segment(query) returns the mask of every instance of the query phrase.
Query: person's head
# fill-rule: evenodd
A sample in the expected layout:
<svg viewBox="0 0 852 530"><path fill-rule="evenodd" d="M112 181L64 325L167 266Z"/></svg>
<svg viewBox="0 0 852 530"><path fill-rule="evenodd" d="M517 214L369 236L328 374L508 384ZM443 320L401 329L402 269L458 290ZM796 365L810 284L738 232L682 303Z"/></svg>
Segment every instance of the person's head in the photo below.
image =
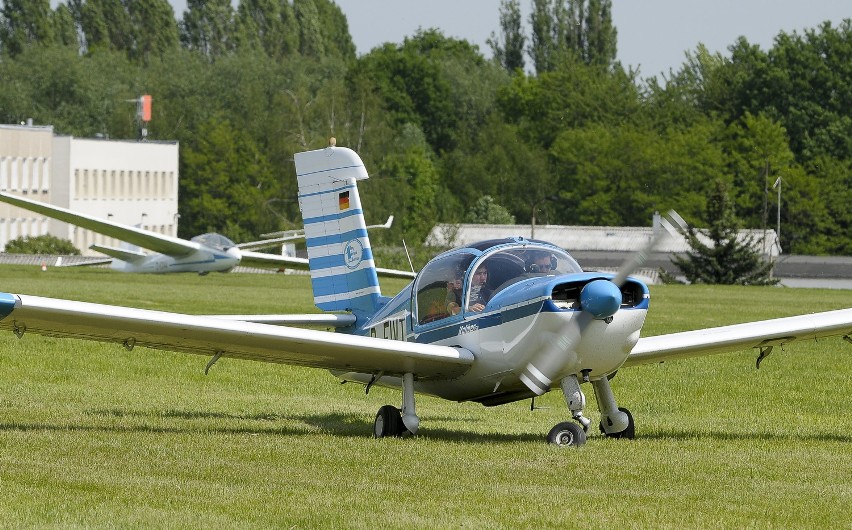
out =
<svg viewBox="0 0 852 530"><path fill-rule="evenodd" d="M530 272L546 273L551 271L552 265L552 258L550 252L539 251L534 253L532 262L530 265Z"/></svg>
<svg viewBox="0 0 852 530"><path fill-rule="evenodd" d="M473 276L473 285L481 285L486 283L488 279L488 272L487 267L483 264L478 267Z"/></svg>

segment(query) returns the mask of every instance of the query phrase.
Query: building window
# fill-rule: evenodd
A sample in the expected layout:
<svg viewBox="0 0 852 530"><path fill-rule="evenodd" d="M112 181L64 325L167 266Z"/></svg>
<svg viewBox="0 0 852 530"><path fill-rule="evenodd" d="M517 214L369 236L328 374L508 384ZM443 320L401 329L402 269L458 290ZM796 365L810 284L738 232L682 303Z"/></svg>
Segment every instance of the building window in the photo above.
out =
<svg viewBox="0 0 852 530"><path fill-rule="evenodd" d="M17 156L11 159L9 181L9 189L13 191L18 191L18 181L20 169L20 160Z"/></svg>
<svg viewBox="0 0 852 530"><path fill-rule="evenodd" d="M42 158L42 176L41 183L42 191L47 192L50 188L50 158Z"/></svg>
<svg viewBox="0 0 852 530"><path fill-rule="evenodd" d="M27 157L23 157L21 160L20 185L20 190L25 193L28 191L30 182L31 163L30 161L31 159Z"/></svg>

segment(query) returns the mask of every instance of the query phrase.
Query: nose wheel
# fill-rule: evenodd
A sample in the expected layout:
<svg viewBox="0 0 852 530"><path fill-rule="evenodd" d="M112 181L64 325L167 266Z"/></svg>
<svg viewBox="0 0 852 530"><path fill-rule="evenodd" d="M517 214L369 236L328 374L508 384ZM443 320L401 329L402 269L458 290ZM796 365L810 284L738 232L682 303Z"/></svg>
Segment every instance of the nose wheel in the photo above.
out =
<svg viewBox="0 0 852 530"><path fill-rule="evenodd" d="M549 433L547 437L548 443L566 447L583 445L586 441L586 432L591 422L583 414L586 402L585 396L580 387L580 382L577 375L569 375L561 380L561 385L566 403L576 422L563 422L556 425ZM594 389L597 402L601 415L600 430L603 435L610 438L622 439L633 439L635 435L635 425L632 415L627 409L617 406L615 399L610 386L609 379L601 378L591 382Z"/></svg>
<svg viewBox="0 0 852 530"><path fill-rule="evenodd" d="M604 418L602 415L602 420L599 426L600 432L607 437L618 439L635 439L635 424L632 415L628 409L621 407L617 407L619 412L626 416L627 423L627 427L622 430L615 432L607 432L604 422L605 420L609 423L609 417Z"/></svg>
<svg viewBox="0 0 852 530"><path fill-rule="evenodd" d="M585 444L586 440L586 434L582 427L577 423L568 421L570 422L562 422L553 427L547 436L548 443L563 447L576 447Z"/></svg>

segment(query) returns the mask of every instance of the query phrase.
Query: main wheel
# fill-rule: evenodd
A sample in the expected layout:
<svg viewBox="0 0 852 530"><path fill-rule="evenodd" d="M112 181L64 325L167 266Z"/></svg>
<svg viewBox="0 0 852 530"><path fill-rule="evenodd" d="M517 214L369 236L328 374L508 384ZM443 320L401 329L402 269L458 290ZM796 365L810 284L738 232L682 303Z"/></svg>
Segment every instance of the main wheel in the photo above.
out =
<svg viewBox="0 0 852 530"><path fill-rule="evenodd" d="M572 422L561 422L552 428L547 437L547 441L552 444L565 447L572 446L576 447L585 444L586 440L586 435L582 427L576 423Z"/></svg>
<svg viewBox="0 0 852 530"><path fill-rule="evenodd" d="M380 408L376 415L374 426L374 438L380 438L389 436L396 437L400 436L405 429L401 416L400 409L390 405L385 405Z"/></svg>
<svg viewBox="0 0 852 530"><path fill-rule="evenodd" d="M603 423L599 423L600 432L606 436L606 437L618 439L624 438L625 439L635 439L635 426L633 417L629 410L625 408L619 407L618 410L624 413L628 416L628 427L620 432L608 433L604 430Z"/></svg>

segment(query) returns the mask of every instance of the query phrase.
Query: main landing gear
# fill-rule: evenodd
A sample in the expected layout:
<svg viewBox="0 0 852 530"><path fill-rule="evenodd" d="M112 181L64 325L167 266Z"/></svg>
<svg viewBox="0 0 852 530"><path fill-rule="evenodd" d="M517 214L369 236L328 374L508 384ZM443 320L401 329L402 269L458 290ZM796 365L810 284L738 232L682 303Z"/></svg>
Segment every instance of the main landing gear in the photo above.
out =
<svg viewBox="0 0 852 530"><path fill-rule="evenodd" d="M560 422L548 433L547 442L560 446L582 446L586 441L586 433L591 421L582 414L585 408L585 397L580 387L580 383L576 375L571 375L566 377L561 381L561 385L565 399L572 416L576 422ZM599 426L601 433L610 438L620 438L633 439L635 435L635 427L633 417L627 409L618 407L607 377L592 382L601 418Z"/></svg>
<svg viewBox="0 0 852 530"><path fill-rule="evenodd" d="M391 405L382 406L377 413L374 423L374 438L405 436L415 434L418 430L420 421L416 414L414 395L414 381L412 373L405 373L402 379L403 408L399 409Z"/></svg>

